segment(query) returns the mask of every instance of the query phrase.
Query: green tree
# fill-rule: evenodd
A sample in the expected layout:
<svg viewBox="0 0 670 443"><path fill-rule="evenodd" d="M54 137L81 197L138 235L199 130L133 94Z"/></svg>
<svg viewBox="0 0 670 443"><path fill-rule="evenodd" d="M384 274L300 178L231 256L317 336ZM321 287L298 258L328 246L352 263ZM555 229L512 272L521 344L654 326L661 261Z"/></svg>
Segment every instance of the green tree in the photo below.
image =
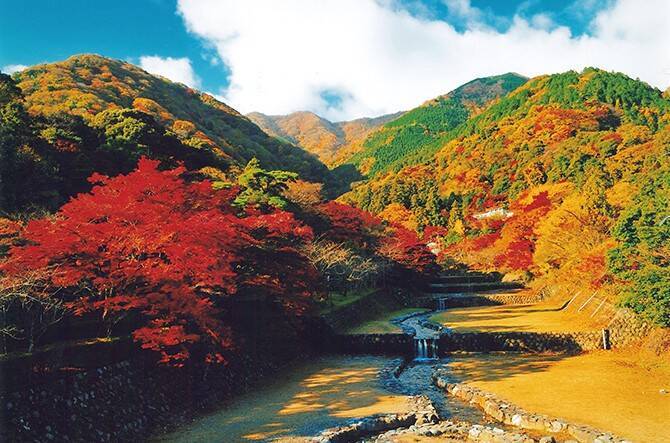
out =
<svg viewBox="0 0 670 443"><path fill-rule="evenodd" d="M296 180L298 175L292 172L278 170L268 171L262 168L258 159L252 158L238 177L238 185L243 189L235 201L235 205L239 207L244 207L251 206L263 209L267 209L273 207L282 209L286 207L287 202L282 195L287 188L288 183Z"/></svg>

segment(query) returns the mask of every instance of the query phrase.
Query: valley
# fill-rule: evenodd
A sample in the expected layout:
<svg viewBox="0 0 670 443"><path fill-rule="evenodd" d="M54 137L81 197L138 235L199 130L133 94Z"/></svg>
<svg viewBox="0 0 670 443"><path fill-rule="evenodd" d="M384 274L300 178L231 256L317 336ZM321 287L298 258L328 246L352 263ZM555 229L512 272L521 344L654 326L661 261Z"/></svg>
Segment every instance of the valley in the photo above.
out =
<svg viewBox="0 0 670 443"><path fill-rule="evenodd" d="M512 73L477 78L411 109L380 116L332 122L308 110L283 115L243 114L208 93L148 72L129 62L89 53L0 75L0 361L3 441L247 441L392 442L425 441L535 442L659 442L667 435L670 331L670 95L623 73L594 68L528 77Z"/></svg>

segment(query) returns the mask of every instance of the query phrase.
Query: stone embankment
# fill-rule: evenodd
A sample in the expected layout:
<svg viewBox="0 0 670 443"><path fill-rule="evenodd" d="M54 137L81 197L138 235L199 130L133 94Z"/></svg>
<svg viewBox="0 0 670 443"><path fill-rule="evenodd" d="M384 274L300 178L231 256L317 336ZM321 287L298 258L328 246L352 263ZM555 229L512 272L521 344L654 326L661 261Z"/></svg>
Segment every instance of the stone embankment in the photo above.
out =
<svg viewBox="0 0 670 443"><path fill-rule="evenodd" d="M504 424L527 430L567 435L579 443L631 443L612 434L595 429L591 427L572 423L561 419L539 414L530 413L515 405L500 399L496 396L463 383L450 383L447 374L441 374L439 370L433 376L434 383L440 388L445 390L448 394L474 405L480 408L490 417Z"/></svg>
<svg viewBox="0 0 670 443"><path fill-rule="evenodd" d="M439 340L439 356L445 356L452 352L523 352L532 353L545 352L576 353L604 348L602 331L573 332L563 333L507 332L445 332L431 329L432 324L415 317L403 323L407 326L409 322L415 327L419 326L423 335L416 336L433 336ZM333 351L355 354L394 355L405 356L412 356L414 351L414 330L403 333L373 334L342 334L333 336L328 344ZM617 347L623 342L631 341L635 337L640 337L640 332L621 333L617 330L611 330L608 342L610 347Z"/></svg>
<svg viewBox="0 0 670 443"><path fill-rule="evenodd" d="M0 442L127 442L144 441L150 436L188 422L191 417L217 406L222 402L258 384L264 377L268 377L297 355L285 350L289 346L276 345L276 355L266 352L257 356L250 353L230 355L229 365L192 364L181 369L157 364L155 356L140 349L129 337L116 340L67 344L61 347L38 350L31 354L9 358L0 358Z"/></svg>
<svg viewBox="0 0 670 443"><path fill-rule="evenodd" d="M491 292L467 293L458 294L432 295L425 297L421 300L421 306L433 308L441 305L441 309L446 309L460 307L488 306L501 305L534 304L542 300L541 295L528 291L493 291ZM442 300L441 304L439 300Z"/></svg>
<svg viewBox="0 0 670 443"><path fill-rule="evenodd" d="M354 443L362 440L375 443L392 442L397 438L404 436L417 436L440 437L446 441L465 441L485 443L549 443L557 441L549 436L537 440L521 432L510 432L493 426L475 425L464 421L440 420L436 410L428 398L424 396L410 397L411 410L406 413L367 417L345 426L327 429L311 440L315 443Z"/></svg>
<svg viewBox="0 0 670 443"><path fill-rule="evenodd" d="M508 304L526 304L538 302L540 298L538 294L534 294L529 291L515 291L524 287L519 282L502 282L501 275L494 273L489 274L473 272L463 274L445 274L436 276L432 282L428 284L424 296L419 302L421 306L440 309L446 309L456 307L463 307Z"/></svg>
<svg viewBox="0 0 670 443"><path fill-rule="evenodd" d="M365 428L371 430L367 432L338 433L336 429L331 430L336 439L330 439L325 433L313 440L316 443L336 442L341 443L352 443L362 440L372 443L393 443L404 436L439 437L439 441L452 442L494 443L554 443L558 441L552 436L547 436L535 438L522 432L508 431L494 426L482 425L474 425L470 423L446 420L435 423L412 424L408 426L400 425L381 433L373 429L381 427L381 423L386 423L385 418L365 419L347 428L348 430L356 426L357 429Z"/></svg>
<svg viewBox="0 0 670 443"><path fill-rule="evenodd" d="M583 332L549 333L525 332L452 332L441 335L439 345L441 353L455 352L459 351L468 352L496 352L500 351L511 352L523 352L532 353L545 352L578 353L584 351L602 349L603 345L602 331L588 331Z"/></svg>
<svg viewBox="0 0 670 443"><path fill-rule="evenodd" d="M348 354L362 354L381 355L412 356L414 347L414 340L412 336L404 333L390 333L386 334L339 334L332 337L327 344L329 349L334 352Z"/></svg>
<svg viewBox="0 0 670 443"><path fill-rule="evenodd" d="M404 436L440 437L438 441L451 442L503 443L556 443L556 440L550 436L541 437L537 439L523 433L519 432L506 431L497 427L485 425L476 425L466 422L457 422L446 420L438 423L429 423L421 425L413 425L408 428L391 430L369 440L372 443L393 443Z"/></svg>

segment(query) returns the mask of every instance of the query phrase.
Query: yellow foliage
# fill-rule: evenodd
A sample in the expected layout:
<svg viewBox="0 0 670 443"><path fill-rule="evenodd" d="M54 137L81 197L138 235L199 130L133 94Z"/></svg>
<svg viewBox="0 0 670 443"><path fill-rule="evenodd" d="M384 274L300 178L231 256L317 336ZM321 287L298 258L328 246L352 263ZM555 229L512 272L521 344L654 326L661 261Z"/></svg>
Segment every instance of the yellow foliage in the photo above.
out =
<svg viewBox="0 0 670 443"><path fill-rule="evenodd" d="M626 207L632 204L633 196L637 193L638 189L637 187L629 182L622 181L614 184L612 188L608 189L606 193L607 202L614 207L621 209Z"/></svg>
<svg viewBox="0 0 670 443"><path fill-rule="evenodd" d="M584 254L587 254L600 247L608 237L602 232L600 224L589 215L586 206L587 200L585 195L574 193L564 199L561 205L547 214L539 223L536 229L537 239L533 261L541 270L546 272L562 268L574 268Z"/></svg>
<svg viewBox="0 0 670 443"><path fill-rule="evenodd" d="M158 121L165 122L173 120L174 118L165 108L153 100L143 97L139 97L134 99L132 104L133 108L134 108L151 115Z"/></svg>
<svg viewBox="0 0 670 443"><path fill-rule="evenodd" d="M177 135L180 138L188 138L194 135L196 131L196 126L192 122L183 120L177 120L173 122L172 129Z"/></svg>
<svg viewBox="0 0 670 443"><path fill-rule="evenodd" d="M313 183L298 179L292 182L287 182L287 188L283 194L287 199L303 207L308 207L316 205L322 202L323 198L321 193L323 185L320 183Z"/></svg>
<svg viewBox="0 0 670 443"><path fill-rule="evenodd" d="M225 173L219 169L214 167L207 166L202 168L198 171L209 179L213 181L222 181L224 182L229 181L233 180Z"/></svg>
<svg viewBox="0 0 670 443"><path fill-rule="evenodd" d="M367 157L361 161L359 168L361 173L365 175L369 174L373 166L375 161L374 157Z"/></svg>
<svg viewBox="0 0 670 443"><path fill-rule="evenodd" d="M454 223L451 229L451 231L455 232L456 233L460 236L464 236L466 231L463 221L461 219L457 219Z"/></svg>
<svg viewBox="0 0 670 443"><path fill-rule="evenodd" d="M399 203L390 203L379 215L381 218L392 223L398 223L410 230L417 230L419 225L414 213Z"/></svg>
<svg viewBox="0 0 670 443"><path fill-rule="evenodd" d="M647 126L639 125L634 125L630 123L624 123L617 129L617 133L622 137L622 146L627 147L644 143L652 139L652 135L651 131Z"/></svg>

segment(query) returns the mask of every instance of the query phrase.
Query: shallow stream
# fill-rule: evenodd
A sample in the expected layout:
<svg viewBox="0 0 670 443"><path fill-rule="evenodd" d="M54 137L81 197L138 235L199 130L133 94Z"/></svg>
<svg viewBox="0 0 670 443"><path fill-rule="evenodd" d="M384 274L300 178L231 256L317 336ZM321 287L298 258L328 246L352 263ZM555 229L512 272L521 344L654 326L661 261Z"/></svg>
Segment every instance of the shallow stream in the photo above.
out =
<svg viewBox="0 0 670 443"><path fill-rule="evenodd" d="M264 385L221 406L219 410L197 418L191 423L169 434L154 437L153 441L174 442L235 442L272 441L293 442L308 441L307 437L316 435L326 428L344 425L366 416L406 412L408 408L407 397L415 395L426 395L431 398L442 419L449 418L477 423L485 423L483 415L475 409L457 400L449 398L432 384L432 370L446 365L446 359L415 362L410 362L397 378L393 373L403 360L396 358L369 356L341 356L325 356L294 364L275 375L272 380L264 380ZM431 313L403 320L405 329L423 337L434 336L436 332L425 328L419 322Z"/></svg>

